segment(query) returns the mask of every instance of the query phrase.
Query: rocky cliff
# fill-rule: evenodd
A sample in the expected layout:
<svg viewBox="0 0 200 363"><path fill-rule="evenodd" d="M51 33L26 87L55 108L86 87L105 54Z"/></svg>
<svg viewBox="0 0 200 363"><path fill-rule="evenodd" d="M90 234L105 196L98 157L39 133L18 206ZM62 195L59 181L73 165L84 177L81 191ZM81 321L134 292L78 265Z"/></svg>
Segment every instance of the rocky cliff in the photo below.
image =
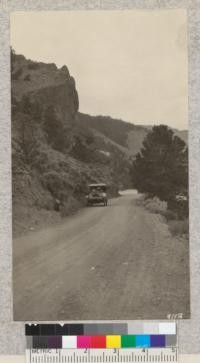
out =
<svg viewBox="0 0 200 363"><path fill-rule="evenodd" d="M13 179L13 225L14 235L18 235L30 229L36 229L53 221L59 221L61 217L71 214L86 202L84 198L87 188L87 184L91 182L106 182L109 186L110 195L117 195L117 189L129 187L131 181L129 172L130 160L125 149L101 133L97 134L93 128L83 122L78 112L78 96L74 80L71 76L66 66L59 69L53 64L47 64L34 62L12 52L11 57L12 110L12 157Z"/></svg>

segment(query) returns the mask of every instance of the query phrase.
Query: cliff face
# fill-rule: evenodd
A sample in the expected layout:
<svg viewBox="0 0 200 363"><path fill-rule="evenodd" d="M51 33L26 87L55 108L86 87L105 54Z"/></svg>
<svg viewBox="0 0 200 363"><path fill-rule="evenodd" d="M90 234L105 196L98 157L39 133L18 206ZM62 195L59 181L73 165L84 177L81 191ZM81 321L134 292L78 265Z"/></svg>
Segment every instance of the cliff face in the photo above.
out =
<svg viewBox="0 0 200 363"><path fill-rule="evenodd" d="M75 81L70 75L66 66L64 66L60 69L57 69L56 65L52 64L37 63L26 59L22 56L12 54L11 68L12 72L11 76L12 82L12 100L16 102L22 101L24 97L28 97L33 106L37 106L44 110L46 108L50 105L53 105L58 115L62 120L63 123L72 121L74 118L78 110L78 96L75 85Z"/></svg>

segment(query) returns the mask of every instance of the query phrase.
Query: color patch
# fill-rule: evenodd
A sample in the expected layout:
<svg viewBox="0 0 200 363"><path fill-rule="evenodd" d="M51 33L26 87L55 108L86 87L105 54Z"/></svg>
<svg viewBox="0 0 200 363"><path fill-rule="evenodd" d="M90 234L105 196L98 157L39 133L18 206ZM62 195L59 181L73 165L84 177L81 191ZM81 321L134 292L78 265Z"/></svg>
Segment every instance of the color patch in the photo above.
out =
<svg viewBox="0 0 200 363"><path fill-rule="evenodd" d="M112 330L112 334L117 335L126 335L128 333L127 324L119 323L115 323L117 324L113 324Z"/></svg>
<svg viewBox="0 0 200 363"><path fill-rule="evenodd" d="M121 348L121 336L117 335L107 335L106 338L106 348Z"/></svg>
<svg viewBox="0 0 200 363"><path fill-rule="evenodd" d="M62 336L51 336L49 337L48 338L48 348L53 349L61 349L62 347Z"/></svg>
<svg viewBox="0 0 200 363"><path fill-rule="evenodd" d="M84 335L84 325L82 324L69 324L68 327L69 331L69 335Z"/></svg>
<svg viewBox="0 0 200 363"><path fill-rule="evenodd" d="M56 325L54 324L41 324L40 327L40 335L46 336L50 335L49 336L55 335Z"/></svg>
<svg viewBox="0 0 200 363"><path fill-rule="evenodd" d="M40 335L40 326L39 324L33 325L35 324L28 325L30 324L26 324L25 327L25 335L27 336L31 336Z"/></svg>
<svg viewBox="0 0 200 363"><path fill-rule="evenodd" d="M136 336L134 335L123 335L121 338L121 347L123 348L127 348L136 347Z"/></svg>
<svg viewBox="0 0 200 363"><path fill-rule="evenodd" d="M150 341L152 349L153 348L164 348L165 346L165 335L151 335Z"/></svg>
<svg viewBox="0 0 200 363"><path fill-rule="evenodd" d="M91 340L91 336L77 336L77 348L91 348L92 344Z"/></svg>
<svg viewBox="0 0 200 363"><path fill-rule="evenodd" d="M172 322L168 322L170 323L159 323L159 334L164 334L175 335L176 333L176 323Z"/></svg>
<svg viewBox="0 0 200 363"><path fill-rule="evenodd" d="M62 348L77 348L77 336L62 336Z"/></svg>
<svg viewBox="0 0 200 363"><path fill-rule="evenodd" d="M150 335L137 335L136 338L136 347L139 348L146 348L150 347Z"/></svg>
<svg viewBox="0 0 200 363"><path fill-rule="evenodd" d="M128 332L126 332L130 335L137 335L137 334L139 335L144 333L143 325L144 325L143 323L136 321L137 322L132 322L128 324Z"/></svg>
<svg viewBox="0 0 200 363"><path fill-rule="evenodd" d="M165 347L165 335L151 335L150 340L150 346L153 347L157 347L162 348L160 347Z"/></svg>
<svg viewBox="0 0 200 363"><path fill-rule="evenodd" d="M175 347L177 344L177 336L175 335L166 335L165 337L166 343L165 341L166 347Z"/></svg>
<svg viewBox="0 0 200 363"><path fill-rule="evenodd" d="M109 335L113 334L113 324L109 324L107 323L105 324L98 324L98 335Z"/></svg>
<svg viewBox="0 0 200 363"><path fill-rule="evenodd" d="M26 336L26 349L32 349L33 343L33 337L31 336Z"/></svg>
<svg viewBox="0 0 200 363"><path fill-rule="evenodd" d="M55 335L58 335L56 336L60 335L62 336L69 335L69 325L67 324L62 325L58 324L56 324L55 329Z"/></svg>
<svg viewBox="0 0 200 363"><path fill-rule="evenodd" d="M152 335L158 335L159 333L159 324L157 323L147 322L149 323L144 323L143 330L144 328L144 334L149 335L147 334ZM139 332L138 333L139 335Z"/></svg>
<svg viewBox="0 0 200 363"><path fill-rule="evenodd" d="M100 336L92 336L91 339L91 347L94 348L106 348L106 336L102 336L98 335Z"/></svg>
<svg viewBox="0 0 200 363"><path fill-rule="evenodd" d="M33 336L33 340L32 345L33 343L33 349L44 349L48 348L48 337L40 336Z"/></svg>
<svg viewBox="0 0 200 363"><path fill-rule="evenodd" d="M93 324L85 324L84 327L84 335L88 335L93 336L91 335L95 336L98 335L98 325L96 324L97 325Z"/></svg>

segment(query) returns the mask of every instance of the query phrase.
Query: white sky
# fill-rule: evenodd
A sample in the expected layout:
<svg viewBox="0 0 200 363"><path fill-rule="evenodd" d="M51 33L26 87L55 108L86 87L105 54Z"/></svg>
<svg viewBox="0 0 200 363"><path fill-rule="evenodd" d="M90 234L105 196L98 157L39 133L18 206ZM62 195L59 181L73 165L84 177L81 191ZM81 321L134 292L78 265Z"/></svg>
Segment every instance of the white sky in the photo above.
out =
<svg viewBox="0 0 200 363"><path fill-rule="evenodd" d="M186 10L155 10L153 11L80 11L28 12L16 12L11 15L11 44L17 54L22 54L31 59L49 63L55 63L59 67L66 64L71 74L75 78L77 90L79 95L80 111L94 115L107 115L138 124L157 124L164 123L172 127L183 129L188 128L188 102L187 25Z"/></svg>

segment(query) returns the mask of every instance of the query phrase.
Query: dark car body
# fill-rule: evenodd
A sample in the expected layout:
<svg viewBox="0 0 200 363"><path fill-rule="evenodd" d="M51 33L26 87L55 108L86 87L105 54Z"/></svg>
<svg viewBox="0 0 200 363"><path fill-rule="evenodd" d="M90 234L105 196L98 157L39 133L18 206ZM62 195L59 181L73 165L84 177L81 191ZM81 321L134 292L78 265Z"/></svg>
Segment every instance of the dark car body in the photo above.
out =
<svg viewBox="0 0 200 363"><path fill-rule="evenodd" d="M86 197L88 206L101 203L105 206L107 206L108 199L107 196L107 188L106 184L102 183L98 183L96 184L89 184L88 186L89 192L87 196Z"/></svg>

